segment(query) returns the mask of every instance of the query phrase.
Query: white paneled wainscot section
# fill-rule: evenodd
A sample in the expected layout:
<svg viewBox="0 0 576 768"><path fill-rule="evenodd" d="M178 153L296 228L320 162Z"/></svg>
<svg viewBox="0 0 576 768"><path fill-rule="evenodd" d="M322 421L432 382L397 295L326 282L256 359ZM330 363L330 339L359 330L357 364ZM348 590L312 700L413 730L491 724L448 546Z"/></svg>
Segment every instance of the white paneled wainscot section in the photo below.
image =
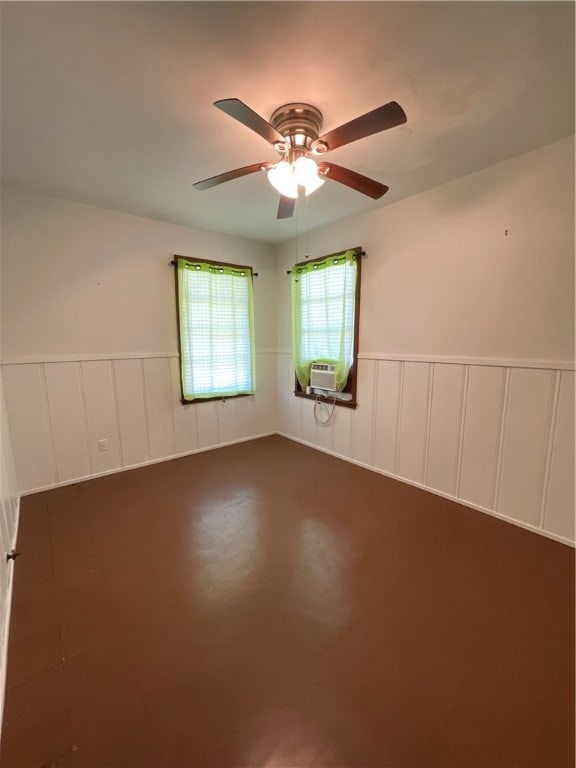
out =
<svg viewBox="0 0 576 768"><path fill-rule="evenodd" d="M256 396L183 405L180 400L178 357L173 355L151 357L52 361L3 365L3 373L18 480L22 492L28 492L112 472L268 434L275 432L275 355L261 351L257 356L257 388Z"/></svg>
<svg viewBox="0 0 576 768"><path fill-rule="evenodd" d="M574 370L485 363L389 359L384 356L359 356L357 410L337 406L332 421L326 428L314 422L312 401L292 395L294 378L290 354L278 354L278 424L280 433L384 474L396 478L568 543L574 543Z"/></svg>
<svg viewBox="0 0 576 768"><path fill-rule="evenodd" d="M3 366L0 366L0 647L0 724L2 719L6 673L7 643L14 568L14 560L7 561L6 556L15 546L19 512L19 496L11 444L10 431L8 423L3 384Z"/></svg>

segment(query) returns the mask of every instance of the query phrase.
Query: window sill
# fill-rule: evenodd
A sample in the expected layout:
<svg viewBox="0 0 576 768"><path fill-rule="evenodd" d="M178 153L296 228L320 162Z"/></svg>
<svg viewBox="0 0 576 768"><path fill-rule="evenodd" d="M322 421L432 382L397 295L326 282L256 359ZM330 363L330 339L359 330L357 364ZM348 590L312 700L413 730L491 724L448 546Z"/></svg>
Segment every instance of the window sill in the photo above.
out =
<svg viewBox="0 0 576 768"><path fill-rule="evenodd" d="M329 396L313 394L309 394L295 389L294 394L297 397L308 399L314 401L319 398L321 402L325 402L329 404L334 403L334 399ZM357 407L357 402L354 400L336 400L334 404L338 407L342 407L354 409Z"/></svg>

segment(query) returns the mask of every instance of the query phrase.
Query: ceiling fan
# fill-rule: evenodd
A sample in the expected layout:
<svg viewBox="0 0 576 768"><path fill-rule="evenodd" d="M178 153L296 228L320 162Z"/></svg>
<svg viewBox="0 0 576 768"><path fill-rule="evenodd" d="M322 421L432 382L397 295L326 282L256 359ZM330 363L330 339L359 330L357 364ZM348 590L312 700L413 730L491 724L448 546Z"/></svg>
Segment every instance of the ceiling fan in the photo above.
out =
<svg viewBox="0 0 576 768"><path fill-rule="evenodd" d="M198 182L193 185L196 190L204 190L228 181L260 171L266 171L270 182L281 193L277 219L291 218L301 187L307 196L317 189L328 179L341 183L374 199L382 197L388 190L387 186L347 168L322 160L317 163L314 158L354 141L405 123L407 119L405 112L396 101L392 101L319 136L323 121L322 113L314 106L303 103L291 103L283 105L276 109L268 122L236 97L217 101L213 105L254 131L271 144L281 157L279 162L261 162L235 169Z"/></svg>

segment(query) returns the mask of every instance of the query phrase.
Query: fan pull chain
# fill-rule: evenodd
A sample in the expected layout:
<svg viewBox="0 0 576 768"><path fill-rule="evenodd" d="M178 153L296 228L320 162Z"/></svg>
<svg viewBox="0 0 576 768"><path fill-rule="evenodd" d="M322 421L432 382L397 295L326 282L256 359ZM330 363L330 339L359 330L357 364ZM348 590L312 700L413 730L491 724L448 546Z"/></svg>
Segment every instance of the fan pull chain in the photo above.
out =
<svg viewBox="0 0 576 768"><path fill-rule="evenodd" d="M309 253L309 238L308 215L308 196L305 196L304 200L305 218L305 258L308 259L310 254Z"/></svg>

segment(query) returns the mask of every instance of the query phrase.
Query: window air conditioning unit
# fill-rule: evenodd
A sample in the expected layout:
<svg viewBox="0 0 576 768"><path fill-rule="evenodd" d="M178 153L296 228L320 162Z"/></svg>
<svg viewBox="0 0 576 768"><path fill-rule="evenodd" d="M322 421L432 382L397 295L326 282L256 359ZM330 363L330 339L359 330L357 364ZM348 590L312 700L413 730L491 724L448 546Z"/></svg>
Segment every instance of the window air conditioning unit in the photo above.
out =
<svg viewBox="0 0 576 768"><path fill-rule="evenodd" d="M335 378L336 372L336 366L331 364L321 363L312 363L311 367L310 382L310 387L320 389L336 392L337 390Z"/></svg>

